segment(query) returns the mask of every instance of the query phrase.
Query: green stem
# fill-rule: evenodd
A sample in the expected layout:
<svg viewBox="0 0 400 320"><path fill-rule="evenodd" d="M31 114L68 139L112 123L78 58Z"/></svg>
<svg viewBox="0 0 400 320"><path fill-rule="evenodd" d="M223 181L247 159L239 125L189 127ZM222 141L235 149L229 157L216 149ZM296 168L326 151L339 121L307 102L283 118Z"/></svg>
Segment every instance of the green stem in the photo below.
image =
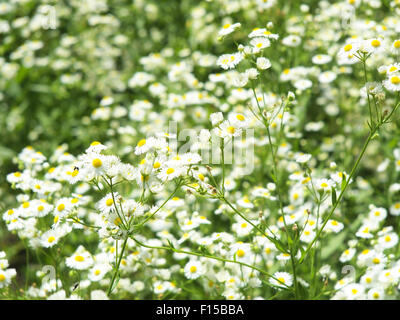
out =
<svg viewBox="0 0 400 320"><path fill-rule="evenodd" d="M380 126L376 126L372 131L370 131L369 135L365 143L364 144L363 148L356 161L353 167L349 176L346 180L344 187L343 187L339 196L321 227L312 241L308 246L305 252L301 258L299 262L302 263L305 258L315 242L320 238L321 234L325 227L328 221L333 214L337 207L341 201L347 188L357 169L363 156L364 156L366 150L369 144L379 127Z"/></svg>
<svg viewBox="0 0 400 320"><path fill-rule="evenodd" d="M227 259L211 255L194 252L183 250L178 249L171 247L153 246L147 245L141 242L134 237L132 236L130 237L140 246L152 249L165 250L171 251L173 252L187 254L196 256L203 257L220 261L230 263L235 263L252 269L257 271L266 276L275 280L286 287L287 289L291 290L293 289L289 287L269 273L262 269L257 267L240 261ZM272 283L271 286L273 286Z"/></svg>
<svg viewBox="0 0 400 320"><path fill-rule="evenodd" d="M126 236L122 247L121 252L119 256L119 258L117 262L116 268L111 281L110 285L108 289L107 296L111 296L110 295L112 291L115 280L118 273L119 269L122 259L126 247L127 241L129 238L130 237Z"/></svg>

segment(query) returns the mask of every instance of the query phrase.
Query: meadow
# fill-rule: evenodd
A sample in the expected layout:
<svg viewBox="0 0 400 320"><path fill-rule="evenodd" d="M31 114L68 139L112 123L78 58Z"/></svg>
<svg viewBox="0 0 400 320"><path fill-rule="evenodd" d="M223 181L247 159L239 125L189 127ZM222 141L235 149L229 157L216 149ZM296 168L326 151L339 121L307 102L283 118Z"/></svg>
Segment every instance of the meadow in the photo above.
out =
<svg viewBox="0 0 400 320"><path fill-rule="evenodd" d="M0 299L31 300L175 299L244 300L300 299L325 300L396 300L400 298L400 125L400 0L281 1L277 0L10 0L0 3Z"/></svg>

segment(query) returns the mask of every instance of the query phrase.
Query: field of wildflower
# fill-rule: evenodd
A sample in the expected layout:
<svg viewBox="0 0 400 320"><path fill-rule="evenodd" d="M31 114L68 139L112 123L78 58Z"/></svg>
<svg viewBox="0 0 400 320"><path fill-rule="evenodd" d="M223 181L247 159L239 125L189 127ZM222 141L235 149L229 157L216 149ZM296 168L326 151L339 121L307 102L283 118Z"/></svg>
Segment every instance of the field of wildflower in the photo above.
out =
<svg viewBox="0 0 400 320"><path fill-rule="evenodd" d="M187 300L354 299L400 299L400 110L400 0L281 1L277 0L0 0L0 299L32 300L91 299Z"/></svg>

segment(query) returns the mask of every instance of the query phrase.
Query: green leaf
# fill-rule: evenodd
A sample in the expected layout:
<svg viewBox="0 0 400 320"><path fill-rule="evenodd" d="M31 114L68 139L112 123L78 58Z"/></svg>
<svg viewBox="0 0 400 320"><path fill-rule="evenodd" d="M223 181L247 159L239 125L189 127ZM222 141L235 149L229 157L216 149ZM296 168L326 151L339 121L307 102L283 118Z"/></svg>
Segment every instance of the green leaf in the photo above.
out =
<svg viewBox="0 0 400 320"><path fill-rule="evenodd" d="M332 205L334 205L336 203L337 199L336 191L333 186L331 189L332 193L331 191L332 201Z"/></svg>
<svg viewBox="0 0 400 320"><path fill-rule="evenodd" d="M120 274L118 271L118 273L111 289L111 291L112 293L118 284L120 279Z"/></svg>
<svg viewBox="0 0 400 320"><path fill-rule="evenodd" d="M346 185L347 178L345 174L343 172L343 176L341 186L341 191L343 191Z"/></svg>

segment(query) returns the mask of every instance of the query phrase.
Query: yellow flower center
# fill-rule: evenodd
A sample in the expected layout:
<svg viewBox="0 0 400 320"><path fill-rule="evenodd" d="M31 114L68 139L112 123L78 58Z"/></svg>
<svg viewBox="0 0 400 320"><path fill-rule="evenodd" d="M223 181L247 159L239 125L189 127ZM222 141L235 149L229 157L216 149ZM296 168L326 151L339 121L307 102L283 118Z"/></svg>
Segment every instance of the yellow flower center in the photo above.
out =
<svg viewBox="0 0 400 320"><path fill-rule="evenodd" d="M241 114L239 114L235 117L240 121L244 121L245 119L245 117Z"/></svg>
<svg viewBox="0 0 400 320"><path fill-rule="evenodd" d="M166 171L167 174L169 175L175 172L175 169L173 168L168 168Z"/></svg>
<svg viewBox="0 0 400 320"><path fill-rule="evenodd" d="M381 43L380 41L375 39L375 40L372 41L371 44L373 47L378 47L382 44Z"/></svg>
<svg viewBox="0 0 400 320"><path fill-rule="evenodd" d="M238 257L243 257L245 254L244 250L240 249L239 249L236 254L237 254Z"/></svg>
<svg viewBox="0 0 400 320"><path fill-rule="evenodd" d="M85 260L83 256L78 255L75 257L75 261L79 262L83 262Z"/></svg>
<svg viewBox="0 0 400 320"><path fill-rule="evenodd" d="M92 163L93 167L98 168L102 166L102 161L99 159L97 158L93 160Z"/></svg>
<svg viewBox="0 0 400 320"><path fill-rule="evenodd" d="M344 47L344 51L348 52L349 51L352 49L352 45L350 44L348 44Z"/></svg>
<svg viewBox="0 0 400 320"><path fill-rule="evenodd" d="M227 129L228 133L233 134L235 133L235 128L233 126L229 126Z"/></svg>
<svg viewBox="0 0 400 320"><path fill-rule="evenodd" d="M396 40L393 45L395 45L393 46L397 49L400 48L400 40Z"/></svg>
<svg viewBox="0 0 400 320"><path fill-rule="evenodd" d="M44 210L44 206L40 205L41 206L38 206L37 210L40 212Z"/></svg>
<svg viewBox="0 0 400 320"><path fill-rule="evenodd" d="M393 76L395 77L392 77L390 81L391 81L391 83L396 85L400 83L400 78L397 76Z"/></svg>
<svg viewBox="0 0 400 320"><path fill-rule="evenodd" d="M154 169L156 169L160 168L161 165L160 162L155 162L153 166Z"/></svg>
<svg viewBox="0 0 400 320"><path fill-rule="evenodd" d="M48 242L51 243L55 241L55 237L54 236L50 236L48 239Z"/></svg>
<svg viewBox="0 0 400 320"><path fill-rule="evenodd" d="M197 271L197 267L195 266L191 266L190 268L190 272L193 273L195 273Z"/></svg>
<svg viewBox="0 0 400 320"><path fill-rule="evenodd" d="M59 204L57 208L58 211L63 211L65 209L65 205L63 204Z"/></svg>
<svg viewBox="0 0 400 320"><path fill-rule="evenodd" d="M113 199L109 198L111 199L107 199L106 201L106 205L109 206L113 205L114 201L113 203Z"/></svg>
<svg viewBox="0 0 400 320"><path fill-rule="evenodd" d="M146 139L143 139L139 141L137 145L139 147L141 147L146 144Z"/></svg>
<svg viewBox="0 0 400 320"><path fill-rule="evenodd" d="M96 269L94 273L96 276L100 275L101 271L97 269L97 271Z"/></svg>
<svg viewBox="0 0 400 320"><path fill-rule="evenodd" d="M6 281L5 280L6 278L4 274L0 274L0 282Z"/></svg>

